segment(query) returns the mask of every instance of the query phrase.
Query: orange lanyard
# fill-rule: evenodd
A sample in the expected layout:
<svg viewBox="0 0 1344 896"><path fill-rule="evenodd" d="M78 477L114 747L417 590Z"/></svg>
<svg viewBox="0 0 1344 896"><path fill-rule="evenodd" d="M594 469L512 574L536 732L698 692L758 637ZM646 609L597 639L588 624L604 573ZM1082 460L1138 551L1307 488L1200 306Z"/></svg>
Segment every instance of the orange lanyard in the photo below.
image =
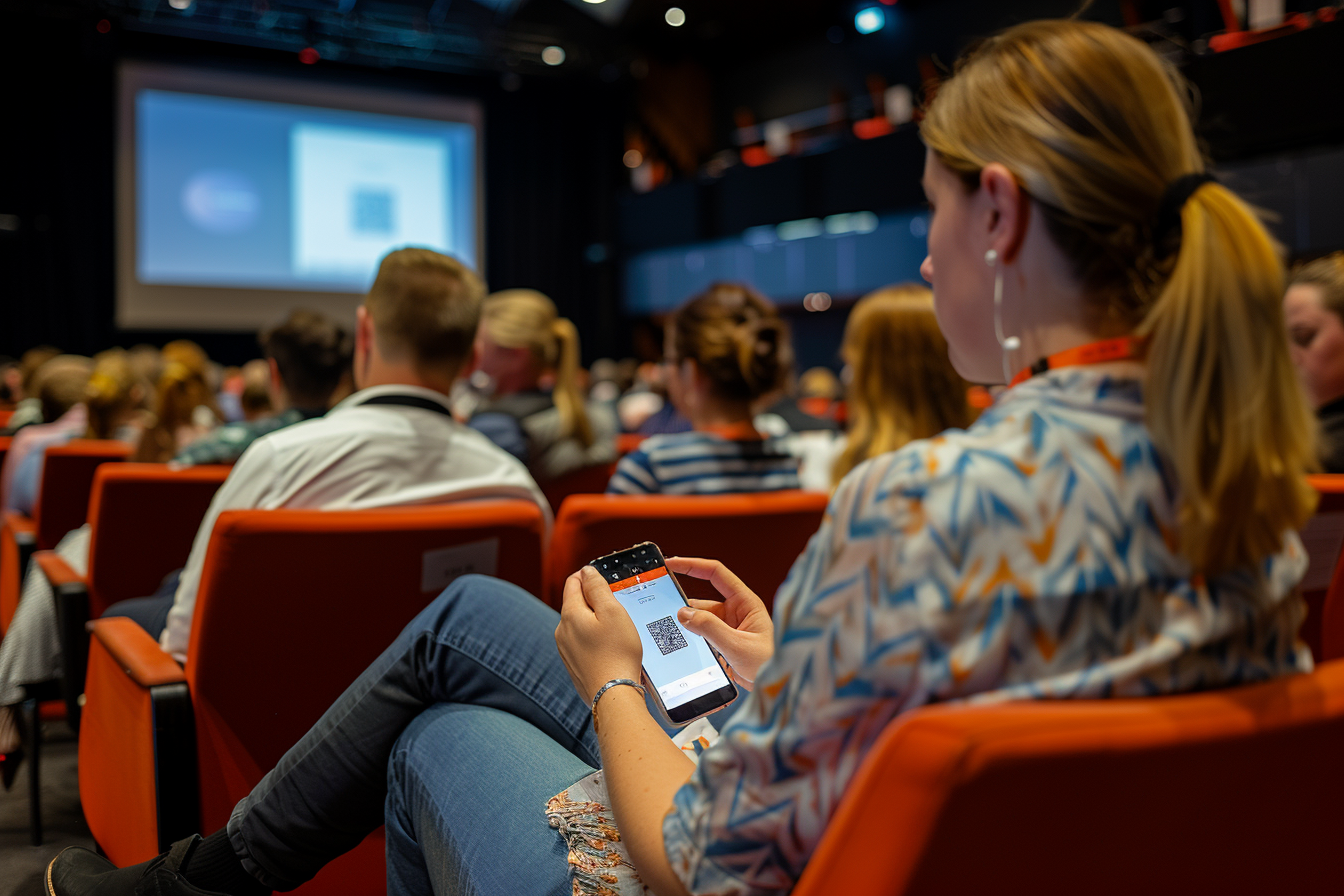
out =
<svg viewBox="0 0 1344 896"><path fill-rule="evenodd" d="M1017 373L1010 383L1010 387L1015 386L1036 375L1058 368L1096 364L1143 357L1144 340L1131 336L1125 336L1078 346L1043 358Z"/></svg>

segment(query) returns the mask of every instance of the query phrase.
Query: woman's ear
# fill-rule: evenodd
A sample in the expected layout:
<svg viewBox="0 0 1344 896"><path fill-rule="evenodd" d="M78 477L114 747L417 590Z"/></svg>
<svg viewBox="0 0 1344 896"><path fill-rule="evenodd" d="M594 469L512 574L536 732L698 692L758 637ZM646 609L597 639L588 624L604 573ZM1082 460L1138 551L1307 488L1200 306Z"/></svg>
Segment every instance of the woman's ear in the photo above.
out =
<svg viewBox="0 0 1344 896"><path fill-rule="evenodd" d="M1000 163L991 163L983 168L980 175L981 190L988 209L989 248L993 248L1004 263L1010 263L1014 261L1025 239L1030 207L1030 198L1022 188L1012 173Z"/></svg>

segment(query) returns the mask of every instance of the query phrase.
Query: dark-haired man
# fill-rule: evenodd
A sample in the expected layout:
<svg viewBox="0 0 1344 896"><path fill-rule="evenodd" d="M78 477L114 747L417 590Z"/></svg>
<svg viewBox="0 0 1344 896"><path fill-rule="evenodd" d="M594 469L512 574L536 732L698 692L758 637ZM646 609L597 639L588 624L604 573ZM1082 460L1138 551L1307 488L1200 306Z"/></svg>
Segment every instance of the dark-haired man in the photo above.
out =
<svg viewBox="0 0 1344 896"><path fill-rule="evenodd" d="M180 450L173 460L176 465L228 464L236 461L252 443L262 436L299 422L321 416L328 410L333 396L350 370L353 352L353 340L346 330L324 316L311 311L297 310L281 325L260 332L258 339L270 368L271 403L280 413L224 425Z"/></svg>

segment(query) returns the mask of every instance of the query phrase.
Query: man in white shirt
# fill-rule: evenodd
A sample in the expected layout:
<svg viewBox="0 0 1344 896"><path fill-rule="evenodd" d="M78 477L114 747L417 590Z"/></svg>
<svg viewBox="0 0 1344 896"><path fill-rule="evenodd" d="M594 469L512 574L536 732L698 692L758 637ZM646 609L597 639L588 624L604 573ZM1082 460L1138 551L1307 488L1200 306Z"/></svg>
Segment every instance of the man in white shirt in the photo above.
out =
<svg viewBox="0 0 1344 896"><path fill-rule="evenodd" d="M215 497L201 525L174 594L123 602L110 608L105 615L129 615L146 627L177 660L185 659L200 576L214 521L223 510L293 508L356 509L486 498L519 498L537 502L550 518L547 502L524 466L479 433L454 421L446 397L470 355L485 289L480 277L454 259L425 249L406 248L387 255L358 315L354 364L356 392L319 418L299 423L260 438L246 450Z"/></svg>

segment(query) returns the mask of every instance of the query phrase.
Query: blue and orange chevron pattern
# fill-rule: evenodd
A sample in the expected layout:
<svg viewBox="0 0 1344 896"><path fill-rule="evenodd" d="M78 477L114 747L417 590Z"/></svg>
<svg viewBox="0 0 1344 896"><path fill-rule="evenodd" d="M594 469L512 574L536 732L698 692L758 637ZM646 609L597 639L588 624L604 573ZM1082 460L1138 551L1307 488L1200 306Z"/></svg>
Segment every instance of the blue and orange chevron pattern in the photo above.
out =
<svg viewBox="0 0 1344 896"><path fill-rule="evenodd" d="M1310 653L1295 637L1304 610L1292 590L1307 567L1298 536L1288 532L1281 552L1258 566L1203 583L1175 551L1176 497L1143 422L1142 396L1136 381L1109 378L1094 369L1068 368L1035 378L1005 393L971 428L913 444L860 466L839 485L823 523L776 597L776 653L678 795L663 829L672 865L695 895L787 892L802 871L851 777L880 732L899 712L935 701L1147 695L1232 685L1311 669Z"/></svg>

